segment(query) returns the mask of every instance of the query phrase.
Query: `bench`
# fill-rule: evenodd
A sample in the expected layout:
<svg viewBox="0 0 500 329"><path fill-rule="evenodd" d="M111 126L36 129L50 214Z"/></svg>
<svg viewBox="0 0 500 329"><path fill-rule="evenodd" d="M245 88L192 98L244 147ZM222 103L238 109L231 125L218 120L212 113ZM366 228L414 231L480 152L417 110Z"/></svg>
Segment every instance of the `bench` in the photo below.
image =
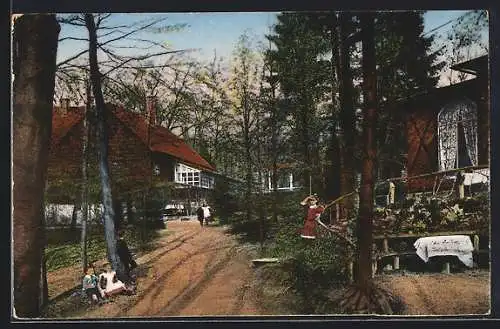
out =
<svg viewBox="0 0 500 329"><path fill-rule="evenodd" d="M392 258L393 268L395 270L400 270L400 258L404 256L414 256L418 257L415 251L405 251L403 252L389 252L377 255L373 258L372 263L372 276L374 276L378 269L378 262L385 258ZM473 250L473 254L476 258L481 255L489 254L489 250L483 250ZM450 263L446 261L443 265L443 273L450 274Z"/></svg>

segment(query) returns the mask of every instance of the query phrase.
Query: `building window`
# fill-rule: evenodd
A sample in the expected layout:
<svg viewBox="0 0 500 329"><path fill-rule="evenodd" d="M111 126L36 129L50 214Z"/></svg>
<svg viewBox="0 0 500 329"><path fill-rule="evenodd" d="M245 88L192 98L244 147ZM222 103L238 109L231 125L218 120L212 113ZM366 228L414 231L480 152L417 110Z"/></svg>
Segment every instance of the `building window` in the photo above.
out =
<svg viewBox="0 0 500 329"><path fill-rule="evenodd" d="M477 127L477 105L472 101L467 99L463 99L448 104L442 108L438 115L438 150L439 166L440 170L447 170L469 166L475 166L478 164Z"/></svg>
<svg viewBox="0 0 500 329"><path fill-rule="evenodd" d="M179 183L194 186L210 188L213 188L214 184L213 182L213 178L205 175L201 170L190 167L183 164L178 164L175 168L175 172L176 182Z"/></svg>

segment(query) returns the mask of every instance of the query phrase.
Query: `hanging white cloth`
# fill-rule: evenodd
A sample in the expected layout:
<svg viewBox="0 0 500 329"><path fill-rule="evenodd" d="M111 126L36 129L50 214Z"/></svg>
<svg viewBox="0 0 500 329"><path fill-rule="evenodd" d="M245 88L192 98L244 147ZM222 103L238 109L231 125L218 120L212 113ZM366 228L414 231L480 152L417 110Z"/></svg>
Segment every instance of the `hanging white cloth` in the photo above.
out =
<svg viewBox="0 0 500 329"><path fill-rule="evenodd" d="M477 134L477 106L473 101L464 98L447 104L443 107L438 115L438 153L440 170L448 170L456 168L458 153L458 123L461 122L465 138L466 149L472 165L478 165Z"/></svg>
<svg viewBox="0 0 500 329"><path fill-rule="evenodd" d="M470 173L464 173L464 185L468 186L474 184L482 183L484 184L488 184L489 182L489 170L490 169L486 168L484 169L474 170L474 172Z"/></svg>
<svg viewBox="0 0 500 329"><path fill-rule="evenodd" d="M478 161L477 122L477 110L476 106L473 102L469 102L469 104L466 104L468 110L462 109L462 125L464 132L466 148L470 159L473 166L478 166Z"/></svg>
<svg viewBox="0 0 500 329"><path fill-rule="evenodd" d="M470 237L465 235L454 235L450 236L439 236L419 238L414 244L417 254L423 261L428 262L430 257L441 256L457 256L460 261L469 267L473 267L473 254L472 256L473 246Z"/></svg>

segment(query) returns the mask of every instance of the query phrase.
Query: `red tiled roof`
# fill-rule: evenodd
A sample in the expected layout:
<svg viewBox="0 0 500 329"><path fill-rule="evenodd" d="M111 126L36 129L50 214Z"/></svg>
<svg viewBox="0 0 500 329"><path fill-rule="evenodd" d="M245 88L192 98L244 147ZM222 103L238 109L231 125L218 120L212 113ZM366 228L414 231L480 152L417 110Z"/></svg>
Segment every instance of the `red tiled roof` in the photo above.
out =
<svg viewBox="0 0 500 329"><path fill-rule="evenodd" d="M160 126L151 127L151 133L150 140L151 150L155 152L165 153L170 155L198 168L210 171L215 171L215 168L210 164L194 150L180 138L164 127ZM143 115L124 110L122 107L113 106L112 113L132 130L146 144L148 143L148 125Z"/></svg>
<svg viewBox="0 0 500 329"><path fill-rule="evenodd" d="M53 107L52 124L52 130L51 145L57 145L68 132L84 118L84 107L70 107L65 115L61 115L59 107Z"/></svg>
<svg viewBox="0 0 500 329"><path fill-rule="evenodd" d="M168 154L188 164L201 169L211 171L216 169L180 138L172 133L164 127L159 126L151 127L151 138L150 143L152 151ZM58 107L54 107L52 123L52 139L51 143L55 145L77 124L84 118L84 107L73 107L69 109L66 115L61 115ZM148 144L148 125L144 116L140 114L124 110L123 107L119 107L111 104L106 104L111 108L111 112L123 123L128 127L140 138L143 143Z"/></svg>

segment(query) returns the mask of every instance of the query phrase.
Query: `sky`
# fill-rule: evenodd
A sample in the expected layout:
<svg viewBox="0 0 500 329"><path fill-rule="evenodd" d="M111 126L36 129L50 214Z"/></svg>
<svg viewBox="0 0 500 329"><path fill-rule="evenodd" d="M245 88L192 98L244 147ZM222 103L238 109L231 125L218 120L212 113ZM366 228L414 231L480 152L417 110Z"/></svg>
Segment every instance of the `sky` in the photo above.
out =
<svg viewBox="0 0 500 329"><path fill-rule="evenodd" d="M230 57L233 49L242 33L247 32L258 40L264 40L265 34L269 33L269 28L275 21L276 13L266 12L250 13L180 13L158 14L118 14L110 20L108 24L113 25L129 24L143 20L167 17L160 25L188 24L180 31L159 34L155 33L141 33L136 35L141 37L151 39L162 43L166 42L174 49L195 49L191 54L195 57L208 60L213 58L215 48L217 55L226 58ZM65 41L59 45L58 54L58 62L67 57L88 46L80 41ZM63 24L60 34L60 38L67 36L86 37L86 30L80 27L74 28Z"/></svg>
<svg viewBox="0 0 500 329"><path fill-rule="evenodd" d="M276 21L276 12L233 12L229 13L159 13L113 14L107 24L112 25L126 25L140 21L150 22L157 18L166 17L165 21L160 24L165 25L188 24L179 31L165 33L139 32L136 37L155 41L163 44L167 44L173 49L194 49L189 54L195 58L208 61L213 58L214 50L221 56L226 59L230 58L233 50L241 34L247 32L254 37L256 41L265 41L265 34L270 33L270 28ZM432 30L464 14L467 11L428 11L424 16L424 33ZM87 42L70 40L59 43L58 52L58 62L87 47ZM61 26L60 39L67 36L78 37L87 37L87 30L83 27L73 27L66 25ZM121 49L122 54L130 54L134 52L144 54L149 51L138 49ZM435 31L441 33L446 33L453 25L450 23ZM129 40L127 44L119 43L118 45L130 47L132 45Z"/></svg>

